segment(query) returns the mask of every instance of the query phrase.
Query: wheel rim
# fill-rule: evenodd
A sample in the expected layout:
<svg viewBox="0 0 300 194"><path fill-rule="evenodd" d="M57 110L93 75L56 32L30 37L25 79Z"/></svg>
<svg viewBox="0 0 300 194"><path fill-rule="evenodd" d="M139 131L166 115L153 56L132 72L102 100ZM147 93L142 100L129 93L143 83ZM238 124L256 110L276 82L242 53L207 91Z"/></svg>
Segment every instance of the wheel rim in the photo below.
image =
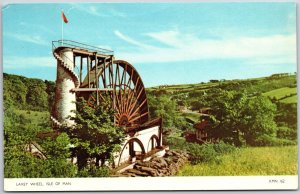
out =
<svg viewBox="0 0 300 194"><path fill-rule="evenodd" d="M99 103L100 101L105 99L105 95L109 95L113 107L115 111L115 121L116 125L123 126L129 126L140 125L144 123L149 120L149 115L147 99L145 90L144 85L139 75L135 69L132 65L125 61L120 60L116 60L113 64L106 64L105 69L103 64L99 70L98 77L98 82L92 82L94 83L93 87L97 87L100 89L112 89L109 91L98 91L98 98L96 92L90 93L88 100L88 104L91 106L95 106L97 103L97 98Z"/></svg>

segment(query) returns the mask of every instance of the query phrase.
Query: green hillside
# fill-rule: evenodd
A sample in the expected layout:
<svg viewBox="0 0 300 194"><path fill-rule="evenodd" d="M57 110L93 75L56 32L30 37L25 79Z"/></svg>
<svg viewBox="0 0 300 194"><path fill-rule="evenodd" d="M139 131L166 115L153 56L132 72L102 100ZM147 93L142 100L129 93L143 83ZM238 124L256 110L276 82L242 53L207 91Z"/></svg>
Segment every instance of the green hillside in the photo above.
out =
<svg viewBox="0 0 300 194"><path fill-rule="evenodd" d="M212 80L206 83L189 84L171 85L164 85L153 87L147 88L147 91L156 93L163 93L173 95L177 95L197 93L202 94L212 89L235 90L241 90L239 89L247 90L248 93L252 94L263 93L263 95L271 97L275 97L279 99L289 95L296 94L297 92L296 75L287 75L280 77L275 77L273 76L257 78L238 80Z"/></svg>
<svg viewBox="0 0 300 194"><path fill-rule="evenodd" d="M190 131L195 131L193 125L201 121L201 110L210 109L212 113L209 113L210 119L213 124L211 128L206 130L211 136L225 141L229 143L240 144L245 144L259 146L265 145L294 144L297 132L297 85L296 74L281 73L283 74L276 74L266 77L238 80L211 80L207 83L172 85L163 85L146 89L150 111L152 117L163 117L164 127L168 130L170 134L184 134ZM244 130L239 136L235 135L237 130ZM175 108L170 110L170 104Z"/></svg>
<svg viewBox="0 0 300 194"><path fill-rule="evenodd" d="M54 100L55 83L51 81L44 80L32 78L28 78L21 76L11 74L3 73L3 92L4 106L13 106L17 109L29 110L40 111L46 111L51 110Z"/></svg>
<svg viewBox="0 0 300 194"><path fill-rule="evenodd" d="M295 74L281 74L283 75L241 80L212 80L206 83L175 85L168 85L146 88L149 110L151 118L161 117L163 121L163 145L168 145L173 149L187 149L195 159L194 163L201 163L199 166L188 166L181 171L180 175L199 175L190 173L205 168L201 161L211 158L213 161L224 162L225 169L228 161L229 165L235 158L223 156L216 156L215 152L223 152L233 146L240 147L278 146L297 145L297 83ZM53 130L49 118L54 101L55 83L47 80L34 79L16 75L4 74L4 147L5 177L65 177L82 176L76 173L74 166L69 164L66 159L70 151L62 147L69 145L69 137L65 134L56 139L43 140L36 134ZM196 131L192 126L200 121L201 112L206 109L212 111L205 115L210 117L210 122L206 130L210 139L224 142L219 145L208 144L188 143L185 134ZM24 145L33 141L40 143L50 157L50 160L41 160L34 157L14 145ZM240 174L258 173L250 170L255 163L255 169L259 164L259 160L248 161L251 150L234 156L247 159L246 167L249 169L241 169ZM283 173L289 172L293 173L295 171L289 163ZM269 152L264 149L253 149L256 154L262 150L262 155ZM97 171L96 176L100 174L107 176L109 171ZM239 160L240 164L244 165L244 160ZM216 172L210 172L202 175L214 174ZM207 165L211 167L212 163ZM273 169L277 169L276 165Z"/></svg>
<svg viewBox="0 0 300 194"><path fill-rule="evenodd" d="M290 104L296 104L297 102L297 95L293 95L293 96L285 98L281 100L280 101L280 102Z"/></svg>
<svg viewBox="0 0 300 194"><path fill-rule="evenodd" d="M49 120L50 116L50 113L47 111L38 111L22 110L16 109L15 112L18 117L21 117L26 120L30 121L31 124L36 125L40 125L44 123Z"/></svg>
<svg viewBox="0 0 300 194"><path fill-rule="evenodd" d="M174 85L164 85L155 87L147 88L148 96L155 96L166 95L173 100L180 106L184 106L192 111L196 111L197 112L200 108L210 106L210 101L221 91L227 91L244 92L247 96L252 97L262 95L267 97L274 102L276 101L278 102L290 104L297 104L297 83L295 74L283 74L283 76L277 76L277 73L268 77L255 78L251 79L237 80L212 80L207 83L190 84ZM190 120L191 115L181 114L186 118ZM192 117L195 118L195 115Z"/></svg>
<svg viewBox="0 0 300 194"><path fill-rule="evenodd" d="M291 88L285 87L281 88L273 90L272 90L268 92L263 93L264 96L267 96L273 98L277 100L283 100L285 98L289 98L295 95L297 95L297 88L295 87ZM296 99L298 98L294 98L292 99Z"/></svg>

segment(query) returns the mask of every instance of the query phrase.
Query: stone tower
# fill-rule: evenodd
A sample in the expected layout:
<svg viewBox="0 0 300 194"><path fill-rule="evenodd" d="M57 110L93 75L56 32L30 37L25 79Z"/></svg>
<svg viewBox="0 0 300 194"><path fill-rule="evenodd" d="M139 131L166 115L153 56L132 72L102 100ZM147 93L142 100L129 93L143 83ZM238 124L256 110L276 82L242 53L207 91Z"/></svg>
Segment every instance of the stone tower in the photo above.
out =
<svg viewBox="0 0 300 194"><path fill-rule="evenodd" d="M58 124L62 124L64 123L71 126L74 122L67 117L71 116L75 116L72 110L76 110L76 103L75 105L76 97L75 92L72 92L72 89L77 88L79 84L77 75L73 71L74 69L73 52L71 48L63 47L59 47L62 49L57 50L57 48L53 54L57 61L57 77L56 82L55 101L52 120Z"/></svg>

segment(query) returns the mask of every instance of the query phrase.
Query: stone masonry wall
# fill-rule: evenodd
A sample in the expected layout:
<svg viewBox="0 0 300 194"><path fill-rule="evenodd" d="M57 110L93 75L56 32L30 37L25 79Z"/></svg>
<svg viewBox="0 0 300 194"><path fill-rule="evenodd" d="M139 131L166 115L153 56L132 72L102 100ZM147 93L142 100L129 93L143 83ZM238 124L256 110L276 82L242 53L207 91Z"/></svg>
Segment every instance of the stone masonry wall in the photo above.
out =
<svg viewBox="0 0 300 194"><path fill-rule="evenodd" d="M137 161L134 166L133 169L129 169L119 174L115 175L116 176L127 177L145 177L150 176L154 177L163 176L174 176L178 171L188 160L189 156L186 152L180 151L168 150L164 156L165 157L154 157L147 161L141 162L143 161Z"/></svg>

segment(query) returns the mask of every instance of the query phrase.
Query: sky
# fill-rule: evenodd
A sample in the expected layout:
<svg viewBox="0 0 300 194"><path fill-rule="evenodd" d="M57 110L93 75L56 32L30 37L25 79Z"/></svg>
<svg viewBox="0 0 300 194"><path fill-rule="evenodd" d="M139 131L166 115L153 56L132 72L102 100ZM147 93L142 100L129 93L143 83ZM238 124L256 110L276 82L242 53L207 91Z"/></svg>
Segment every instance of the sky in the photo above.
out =
<svg viewBox="0 0 300 194"><path fill-rule="evenodd" d="M61 10L63 10L70 23L64 24L64 39L72 40L99 47L114 50L115 58L125 60L132 64L138 71L146 87L168 84L181 84L206 82L212 79L242 79L266 76L276 73L288 72L292 73L297 71L296 46L296 7L294 3L162 3L127 3L77 4L12 4L3 8L3 72L34 78L38 78L56 81L56 62L52 54L52 41L62 39L62 25Z"/></svg>

